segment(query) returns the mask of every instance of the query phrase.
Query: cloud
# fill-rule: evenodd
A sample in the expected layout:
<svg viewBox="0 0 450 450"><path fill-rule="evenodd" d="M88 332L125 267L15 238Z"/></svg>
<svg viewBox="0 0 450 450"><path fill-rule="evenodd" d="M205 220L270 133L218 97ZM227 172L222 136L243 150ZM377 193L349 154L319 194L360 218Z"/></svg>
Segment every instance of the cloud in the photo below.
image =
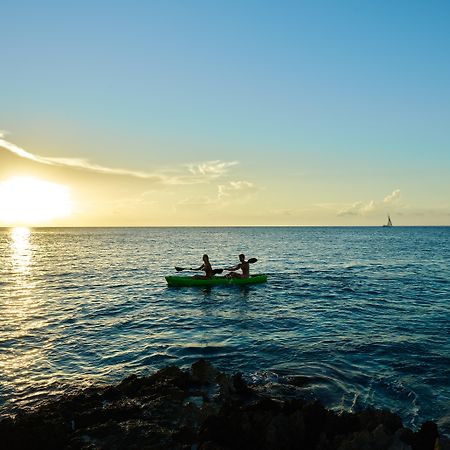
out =
<svg viewBox="0 0 450 450"><path fill-rule="evenodd" d="M151 173L144 172L118 168L112 168L96 164L84 159L72 158L45 158L51 164L75 168L84 169L101 173L115 175L122 175L146 179L155 179L159 178L161 181L165 181L164 176Z"/></svg>
<svg viewBox="0 0 450 450"><path fill-rule="evenodd" d="M220 199L227 198L231 196L236 195L237 198L241 198L255 192L257 190L254 184L250 182L242 180L243 181L231 181L226 184L218 185L218 198Z"/></svg>
<svg viewBox="0 0 450 450"><path fill-rule="evenodd" d="M228 200L233 200L233 204L247 200L249 196L258 190L256 186L252 183L244 180L238 181L231 181L225 184L217 185L217 194L209 196L208 195L189 197L183 199L177 202L177 205L183 207L189 206L202 207L210 207L221 208L229 204Z"/></svg>
<svg viewBox="0 0 450 450"><path fill-rule="evenodd" d="M358 215L361 211L363 206L363 202L355 202L350 206L340 210L337 215L340 216L353 216Z"/></svg>
<svg viewBox="0 0 450 450"><path fill-rule="evenodd" d="M6 132L0 130L0 146L10 152L22 158L44 165L70 168L90 171L110 175L114 175L125 176L149 180L158 183L169 185L186 185L203 183L212 178L217 178L226 174L230 167L237 165L237 161L230 162L217 160L200 163L184 165L182 170L179 168L174 170L157 173L138 171L122 168L114 168L94 163L86 159L78 158L47 157L31 153L9 141L4 139ZM188 167L188 173L186 173L186 167Z"/></svg>
<svg viewBox="0 0 450 450"><path fill-rule="evenodd" d="M0 146L22 158L28 159L41 164L56 166L68 167L87 170L106 174L131 176L134 177L148 179L159 179L160 181L164 181L164 176L150 173L119 168L113 168L92 163L86 159L72 158L62 158L46 157L33 154L4 139L3 139L5 132L0 132Z"/></svg>
<svg viewBox="0 0 450 450"><path fill-rule="evenodd" d="M217 160L194 164L188 164L187 166L191 174L195 175L199 175L209 177L216 178L226 174L229 168L238 164L237 161L226 162L224 161Z"/></svg>
<svg viewBox="0 0 450 450"><path fill-rule="evenodd" d="M400 189L395 189L393 192L384 197L382 201L371 200L367 202L358 201L349 206L345 207L338 212L337 216L363 216L372 214L377 213L386 212L386 207L390 206L399 205L401 193Z"/></svg>
<svg viewBox="0 0 450 450"><path fill-rule="evenodd" d="M11 152L23 158L29 159L33 161L38 162L47 163L44 158L34 155L17 146L14 144L7 141L3 139L5 135L5 131L0 131L0 147L2 147Z"/></svg>
<svg viewBox="0 0 450 450"><path fill-rule="evenodd" d="M392 192L392 193L388 195L384 198L383 203L388 204L392 204L397 202L400 198L400 189L397 189Z"/></svg>

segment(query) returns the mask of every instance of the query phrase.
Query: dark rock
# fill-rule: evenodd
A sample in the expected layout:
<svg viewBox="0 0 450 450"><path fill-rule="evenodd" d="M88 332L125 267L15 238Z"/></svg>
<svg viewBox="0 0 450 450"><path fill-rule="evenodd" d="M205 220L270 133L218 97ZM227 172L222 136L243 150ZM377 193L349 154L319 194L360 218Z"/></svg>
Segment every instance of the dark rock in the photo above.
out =
<svg viewBox="0 0 450 450"><path fill-rule="evenodd" d="M74 416L74 421L77 428L85 428L97 424L107 422L111 420L122 421L138 418L140 416L141 410L138 405L128 404L123 405L119 404L106 408L95 408L81 413Z"/></svg>
<svg viewBox="0 0 450 450"><path fill-rule="evenodd" d="M66 441L69 430L67 426L62 423L46 420L42 418L34 416L25 416L8 423L5 428L2 420L0 430L0 442L3 448L10 450L45 449L54 450L58 450L63 447Z"/></svg>
<svg viewBox="0 0 450 450"><path fill-rule="evenodd" d="M89 428L87 431L89 435L98 438L106 438L113 435L121 433L121 428L117 422L111 419L104 423L97 424L93 427Z"/></svg>
<svg viewBox="0 0 450 450"><path fill-rule="evenodd" d="M302 407L303 420L306 428L305 440L305 444L306 448L314 448L317 443L324 425L327 423L328 417L328 413L321 404L320 405L318 402L308 403ZM301 408L301 403L298 407Z"/></svg>
<svg viewBox="0 0 450 450"><path fill-rule="evenodd" d="M196 441L196 439L197 435L192 427L188 427L184 426L177 431L173 435L175 440L180 443L191 444Z"/></svg>
<svg viewBox="0 0 450 450"><path fill-rule="evenodd" d="M254 392L249 388L247 384L243 378L241 373L237 373L231 377L231 379L234 390L238 395L243 396L251 396Z"/></svg>
<svg viewBox="0 0 450 450"><path fill-rule="evenodd" d="M434 450L436 441L438 438L438 431L437 426L434 422L428 421L423 424L418 432L414 434L411 444L413 450Z"/></svg>
<svg viewBox="0 0 450 450"><path fill-rule="evenodd" d="M314 378L306 376L293 376L285 379L285 383L294 386L299 387L303 387L309 384L311 384L314 380Z"/></svg>
<svg viewBox="0 0 450 450"><path fill-rule="evenodd" d="M174 366L164 368L147 377L129 376L116 386L92 387L74 395L64 396L32 412L0 421L0 446L6 450L32 449L61 450L131 450L150 449L173 450L236 450L292 450L296 449L321 450L433 450L448 448L446 439L439 441L437 427L433 422L425 422L417 433L404 428L399 417L387 411L367 410L356 413L337 414L327 410L319 403L297 399L272 398L261 389L255 390L245 382L241 374L231 376L221 373L205 360L198 360L188 372Z"/></svg>
<svg viewBox="0 0 450 450"><path fill-rule="evenodd" d="M435 450L450 450L450 439L445 437L439 437L438 440L437 444L435 446Z"/></svg>
<svg viewBox="0 0 450 450"><path fill-rule="evenodd" d="M110 400L111 401L116 400L122 397L122 392L117 388L113 386L108 386L105 390L102 395L102 398L106 400Z"/></svg>
<svg viewBox="0 0 450 450"><path fill-rule="evenodd" d="M216 377L216 380L219 386L221 398L225 401L229 401L235 394L236 393L233 381L231 377L225 374L221 373Z"/></svg>
<svg viewBox="0 0 450 450"><path fill-rule="evenodd" d="M360 430L360 423L357 416L355 414L347 413L343 413L339 415L335 414L329 414L327 422L327 433L333 436L346 435L353 433Z"/></svg>
<svg viewBox="0 0 450 450"><path fill-rule="evenodd" d="M403 426L401 419L398 415L385 410L366 409L366 410L356 413L361 425L361 429L366 429L372 432L379 424L383 424L386 429L391 433L393 433L397 430Z"/></svg>
<svg viewBox="0 0 450 450"><path fill-rule="evenodd" d="M217 369L213 367L210 363L203 359L201 359L191 365L191 377L192 381L199 383L204 385L213 383L216 379L216 378L219 373Z"/></svg>

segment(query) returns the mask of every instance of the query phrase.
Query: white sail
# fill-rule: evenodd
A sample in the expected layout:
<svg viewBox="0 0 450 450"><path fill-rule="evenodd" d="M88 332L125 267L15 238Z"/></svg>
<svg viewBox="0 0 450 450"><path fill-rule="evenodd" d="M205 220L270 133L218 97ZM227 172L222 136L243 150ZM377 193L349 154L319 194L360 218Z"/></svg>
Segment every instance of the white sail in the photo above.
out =
<svg viewBox="0 0 450 450"><path fill-rule="evenodd" d="M383 225L383 227L391 227L393 226L392 223L390 216L391 215L388 215L388 219L387 224Z"/></svg>

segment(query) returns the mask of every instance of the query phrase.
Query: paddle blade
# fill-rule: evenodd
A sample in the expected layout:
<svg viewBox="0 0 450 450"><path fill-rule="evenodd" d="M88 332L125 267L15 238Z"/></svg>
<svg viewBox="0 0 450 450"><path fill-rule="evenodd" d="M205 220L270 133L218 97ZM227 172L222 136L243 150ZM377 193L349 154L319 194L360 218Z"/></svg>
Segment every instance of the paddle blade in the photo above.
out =
<svg viewBox="0 0 450 450"><path fill-rule="evenodd" d="M256 263L258 261L257 258L250 258L248 261L248 263Z"/></svg>
<svg viewBox="0 0 450 450"><path fill-rule="evenodd" d="M224 269L214 269L213 271L213 275L220 274L222 273Z"/></svg>
<svg viewBox="0 0 450 450"><path fill-rule="evenodd" d="M175 267L175 270L178 272L182 271L185 269L181 267Z"/></svg>

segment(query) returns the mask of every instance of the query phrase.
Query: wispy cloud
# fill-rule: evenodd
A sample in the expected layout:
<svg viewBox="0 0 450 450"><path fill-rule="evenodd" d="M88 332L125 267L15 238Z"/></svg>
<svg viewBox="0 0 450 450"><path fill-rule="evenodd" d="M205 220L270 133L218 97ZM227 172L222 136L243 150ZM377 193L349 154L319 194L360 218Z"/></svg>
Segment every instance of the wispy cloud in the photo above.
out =
<svg viewBox="0 0 450 450"><path fill-rule="evenodd" d="M221 199L228 198L231 196L236 195L236 197L241 198L255 192L257 190L254 184L247 181L242 180L240 181L231 181L226 184L218 185L218 198Z"/></svg>
<svg viewBox="0 0 450 450"><path fill-rule="evenodd" d="M30 160L40 164L85 170L110 175L118 175L150 180L168 185L186 185L204 183L212 179L219 178L227 174L228 170L239 163L236 161L222 161L218 160L212 161L188 164L169 171L163 171L156 173L141 171L137 171L124 168L115 168L97 164L85 159L77 158L47 157L31 153L9 141L5 139L6 132L0 130L0 146L10 152L22 158Z"/></svg>
<svg viewBox="0 0 450 450"><path fill-rule="evenodd" d="M150 173L120 168L113 168L96 164L84 159L72 158L45 158L50 163L56 165L88 170L100 173L108 174L113 175L121 175L134 177L138 178L149 179L158 179L161 181L167 181L163 175L159 174Z"/></svg>
<svg viewBox="0 0 450 450"><path fill-rule="evenodd" d="M23 158L29 159L33 161L43 163L47 163L44 158L34 155L28 152L12 143L7 141L4 139L6 132L0 130L0 146L9 151Z"/></svg>
<svg viewBox="0 0 450 450"><path fill-rule="evenodd" d="M386 208L395 205L399 206L399 202L401 195L400 189L395 189L391 194L386 195L382 201L369 200L368 202L358 201L349 206L345 207L338 212L338 216L361 216L368 215L372 213L386 212Z"/></svg>
<svg viewBox="0 0 450 450"><path fill-rule="evenodd" d="M22 148L4 139L5 132L0 132L0 146L20 157L42 164L56 166L68 167L87 170L112 175L122 175L148 179L160 179L160 181L164 181L164 177L156 174L120 168L113 168L93 163L85 159L75 158L64 158L46 157L30 153Z"/></svg>
<svg viewBox="0 0 450 450"><path fill-rule="evenodd" d="M178 201L176 205L183 207L189 206L214 208L219 209L228 205L229 205L231 200L233 204L246 202L252 194L258 191L258 189L253 183L243 180L238 181L230 181L227 183L218 185L216 195L207 195L192 197L188 197Z"/></svg>
<svg viewBox="0 0 450 450"><path fill-rule="evenodd" d="M208 177L215 178L219 177L227 173L229 168L238 164L238 161L233 161L229 162L218 160L200 163L187 165L190 173L194 175L199 175Z"/></svg>
<svg viewBox="0 0 450 450"><path fill-rule="evenodd" d="M397 189L392 192L392 193L388 195L384 198L383 203L388 204L396 203L400 198L401 192L400 194L400 189Z"/></svg>

